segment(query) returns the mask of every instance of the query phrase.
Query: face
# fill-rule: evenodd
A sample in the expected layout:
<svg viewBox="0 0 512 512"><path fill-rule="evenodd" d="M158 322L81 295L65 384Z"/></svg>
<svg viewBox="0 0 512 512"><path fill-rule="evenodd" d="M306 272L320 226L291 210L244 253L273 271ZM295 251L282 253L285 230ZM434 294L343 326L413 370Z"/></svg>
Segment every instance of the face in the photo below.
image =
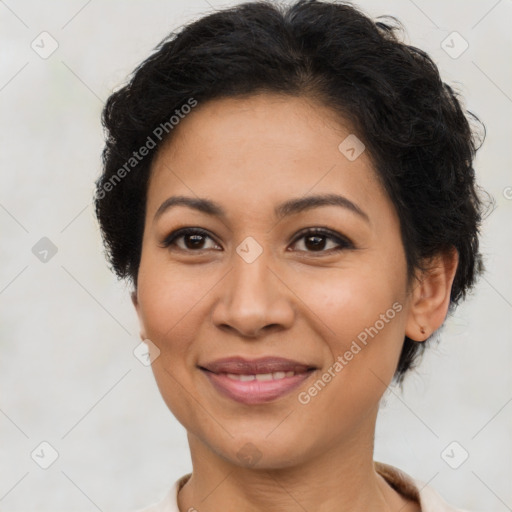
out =
<svg viewBox="0 0 512 512"><path fill-rule="evenodd" d="M197 106L178 126L154 159L147 195L147 205L137 292L132 297L139 317L142 339L149 339L160 351L152 366L160 392L174 415L207 452L243 467L257 456L259 467L287 467L339 447L356 447L372 439L378 403L394 373L403 342L410 310L405 257L396 210L378 181L367 153L357 154L339 143L352 133L348 124L336 119L331 110L308 99L265 94L246 98L214 100ZM200 369L212 361L238 356L250 361L267 356L289 359L315 369L274 380L237 380ZM211 201L219 212L175 203L157 213L165 200L178 196Z"/></svg>

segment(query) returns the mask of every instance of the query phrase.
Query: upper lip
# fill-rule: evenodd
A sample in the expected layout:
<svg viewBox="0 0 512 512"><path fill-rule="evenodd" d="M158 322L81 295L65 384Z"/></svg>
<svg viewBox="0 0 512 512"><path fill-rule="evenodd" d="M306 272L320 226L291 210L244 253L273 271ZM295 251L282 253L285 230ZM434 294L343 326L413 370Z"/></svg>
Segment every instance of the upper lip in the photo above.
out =
<svg viewBox="0 0 512 512"><path fill-rule="evenodd" d="M294 371L296 373L303 373L316 367L288 359L279 357L264 357L250 360L237 356L220 359L214 361L199 365L200 368L208 370L214 373L225 373L249 375L254 374L265 374L269 373Z"/></svg>

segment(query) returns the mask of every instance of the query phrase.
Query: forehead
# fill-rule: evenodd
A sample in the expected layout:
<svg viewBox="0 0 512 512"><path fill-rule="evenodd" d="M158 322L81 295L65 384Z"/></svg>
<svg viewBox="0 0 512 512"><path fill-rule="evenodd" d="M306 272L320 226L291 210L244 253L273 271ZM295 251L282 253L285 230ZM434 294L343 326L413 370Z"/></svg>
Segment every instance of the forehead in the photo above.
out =
<svg viewBox="0 0 512 512"><path fill-rule="evenodd" d="M358 141L349 124L327 107L308 98L268 94L261 94L242 98L224 98L201 103L175 127L169 139L162 145L153 163L148 196L148 215L154 214L160 203L172 194L225 198L234 209L244 208L259 213L264 207L293 196L303 196L309 193L324 193L339 192L358 203L368 203L380 199L385 203L387 199L376 177L370 157L364 151L355 159L347 158L345 141L357 145ZM362 145L354 148L361 151Z"/></svg>
<svg viewBox="0 0 512 512"><path fill-rule="evenodd" d="M188 152L192 147L197 150L196 158L203 156L208 148L210 157L233 160L237 156L242 158L247 154L255 159L264 159L266 155L274 159L281 154L288 159L291 152L296 158L319 159L321 151L336 150L339 143L344 137L352 132L348 122L341 118L331 109L307 97L300 97L267 93L241 97L215 99L198 105L191 113L184 118L174 130L161 152L177 156L183 151Z"/></svg>

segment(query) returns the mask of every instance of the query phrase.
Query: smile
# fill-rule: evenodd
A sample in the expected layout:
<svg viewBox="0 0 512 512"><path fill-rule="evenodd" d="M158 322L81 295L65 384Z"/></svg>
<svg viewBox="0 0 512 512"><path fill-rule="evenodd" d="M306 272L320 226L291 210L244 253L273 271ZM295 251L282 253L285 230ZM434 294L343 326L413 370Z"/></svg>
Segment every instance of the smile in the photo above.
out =
<svg viewBox="0 0 512 512"><path fill-rule="evenodd" d="M290 393L299 386L313 374L314 369L308 370L304 372L296 373L292 371L261 374L236 374L220 373L216 374L205 369L201 369L215 389L221 394L235 401L248 405L261 404L273 401Z"/></svg>

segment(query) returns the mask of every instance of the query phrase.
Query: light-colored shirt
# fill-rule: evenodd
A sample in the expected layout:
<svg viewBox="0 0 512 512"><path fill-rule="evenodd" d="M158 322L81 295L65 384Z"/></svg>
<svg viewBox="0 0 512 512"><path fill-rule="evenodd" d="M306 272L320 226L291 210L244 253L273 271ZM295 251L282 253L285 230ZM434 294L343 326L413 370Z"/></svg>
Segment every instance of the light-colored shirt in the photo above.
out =
<svg viewBox="0 0 512 512"><path fill-rule="evenodd" d="M393 466L379 462L375 462L375 469L394 489L405 497L419 504L422 512L468 512L448 505L436 491L421 481L413 478L404 472ZM154 504L146 508L138 510L134 512L179 512L177 497L179 491L191 476L191 472L178 479L160 502Z"/></svg>

